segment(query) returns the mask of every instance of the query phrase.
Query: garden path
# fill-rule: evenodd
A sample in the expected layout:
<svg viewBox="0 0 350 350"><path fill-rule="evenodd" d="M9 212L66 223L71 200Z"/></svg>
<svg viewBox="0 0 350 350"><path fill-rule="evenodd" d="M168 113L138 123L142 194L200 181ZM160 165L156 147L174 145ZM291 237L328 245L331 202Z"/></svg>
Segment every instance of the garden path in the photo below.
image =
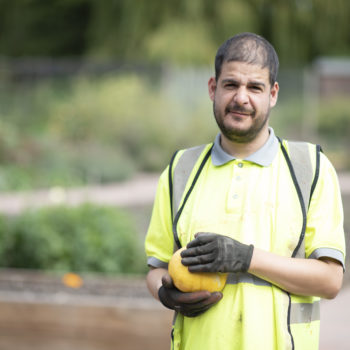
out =
<svg viewBox="0 0 350 350"><path fill-rule="evenodd" d="M92 185L84 187L72 188L55 187L33 191L11 192L6 192L0 193L0 213L11 214L18 214L23 210L29 208L36 208L48 205L65 204L74 206L86 202L90 202L98 204L126 207L148 205L152 203L155 195L159 174L148 174L145 173L137 175L133 178L127 181L103 185ZM350 194L350 173L340 173L339 178L341 189L343 194Z"/></svg>

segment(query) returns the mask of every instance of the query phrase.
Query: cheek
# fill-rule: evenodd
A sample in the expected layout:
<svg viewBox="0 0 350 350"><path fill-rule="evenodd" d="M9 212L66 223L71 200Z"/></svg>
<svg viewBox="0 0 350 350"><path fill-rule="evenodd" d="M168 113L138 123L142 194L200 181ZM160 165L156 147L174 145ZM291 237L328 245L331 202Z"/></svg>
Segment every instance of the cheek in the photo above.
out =
<svg viewBox="0 0 350 350"><path fill-rule="evenodd" d="M255 110L258 110L264 112L268 111L272 106L271 105L272 100L268 97L264 97L266 98L257 99L252 101L252 105Z"/></svg>
<svg viewBox="0 0 350 350"><path fill-rule="evenodd" d="M230 104L232 100L232 95L227 93L225 94L217 94L215 100L216 103L219 108L222 109L226 108L226 106Z"/></svg>

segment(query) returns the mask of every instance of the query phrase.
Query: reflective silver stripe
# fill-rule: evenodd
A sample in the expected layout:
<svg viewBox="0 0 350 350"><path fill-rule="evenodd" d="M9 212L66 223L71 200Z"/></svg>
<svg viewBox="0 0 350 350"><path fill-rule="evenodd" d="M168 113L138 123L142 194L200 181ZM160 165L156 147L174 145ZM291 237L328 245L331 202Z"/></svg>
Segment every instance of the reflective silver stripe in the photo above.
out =
<svg viewBox="0 0 350 350"><path fill-rule="evenodd" d="M266 281L251 274L247 273L230 273L227 279L226 285L227 284L248 283L260 286L271 286L272 284Z"/></svg>
<svg viewBox="0 0 350 350"><path fill-rule="evenodd" d="M290 324L307 323L311 323L309 322L320 320L320 302L318 301L313 302L315 303L292 303L291 305Z"/></svg>
<svg viewBox="0 0 350 350"><path fill-rule="evenodd" d="M310 195L310 191L313 178L313 170L307 143L294 141L289 141L288 144L290 158L293 165L293 168L300 188L306 209L308 208L309 199Z"/></svg>
<svg viewBox="0 0 350 350"><path fill-rule="evenodd" d="M313 251L309 257L309 259L318 259L322 257L327 257L332 258L338 261L342 264L344 269L345 269L345 265L344 256L342 252L341 251L334 248L317 248L317 249Z"/></svg>
<svg viewBox="0 0 350 350"><path fill-rule="evenodd" d="M313 303L291 303L290 320L290 324L307 323L314 321L320 320L320 301L316 301ZM226 284L230 284L247 283L253 284L259 286L264 286L271 287L272 285L271 283L248 273L230 273L227 279Z"/></svg>
<svg viewBox="0 0 350 350"><path fill-rule="evenodd" d="M298 185L300 189L306 212L305 214L306 216L308 205L309 205L310 195L313 178L313 170L311 162L308 144L304 142L293 141L289 141L288 144L289 154L290 158L297 181ZM301 242L297 252L295 256L297 258L305 258L305 242L304 237ZM304 234L302 231L302 235Z"/></svg>
<svg viewBox="0 0 350 350"><path fill-rule="evenodd" d="M162 261L154 257L150 257L152 256L148 257L147 258L147 262L148 266L151 266L157 268L163 268L167 269L168 267L168 263Z"/></svg>
<svg viewBox="0 0 350 350"><path fill-rule="evenodd" d="M191 148L184 151L174 169L173 178L173 205L174 217L177 212L180 205L181 200L184 193L187 182L194 166L196 162L202 153L204 149L207 145L202 145L195 147Z"/></svg>

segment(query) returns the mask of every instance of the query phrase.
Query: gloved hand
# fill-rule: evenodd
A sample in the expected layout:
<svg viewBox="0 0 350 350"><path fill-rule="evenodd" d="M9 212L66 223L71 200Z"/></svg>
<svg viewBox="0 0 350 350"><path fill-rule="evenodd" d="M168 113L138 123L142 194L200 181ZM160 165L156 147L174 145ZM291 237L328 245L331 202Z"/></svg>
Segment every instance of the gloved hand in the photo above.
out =
<svg viewBox="0 0 350 350"><path fill-rule="evenodd" d="M162 279L162 286L159 288L158 293L159 299L166 308L172 309L188 317L194 317L199 315L203 313L211 307L222 298L222 293L218 292L211 293L208 291L202 291L187 293L182 292L175 287L171 278L169 274L165 274Z"/></svg>
<svg viewBox="0 0 350 350"><path fill-rule="evenodd" d="M187 249L181 253L183 265L188 266L190 272L246 272L249 268L254 248L254 246L243 244L229 237L212 233L197 233L194 240L193 240L187 244Z"/></svg>

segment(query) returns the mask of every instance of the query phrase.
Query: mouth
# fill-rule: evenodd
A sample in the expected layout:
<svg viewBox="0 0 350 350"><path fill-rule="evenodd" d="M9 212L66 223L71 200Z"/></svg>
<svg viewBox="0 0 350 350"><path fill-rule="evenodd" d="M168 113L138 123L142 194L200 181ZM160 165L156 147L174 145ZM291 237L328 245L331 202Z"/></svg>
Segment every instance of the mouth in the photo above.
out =
<svg viewBox="0 0 350 350"><path fill-rule="evenodd" d="M238 117L242 118L249 117L254 115L254 111L250 110L236 109L229 109L229 107L226 111L227 114L230 114L236 117Z"/></svg>
<svg viewBox="0 0 350 350"><path fill-rule="evenodd" d="M246 117L251 115L250 113L246 113L234 111L229 111L230 114L235 116L242 117Z"/></svg>

